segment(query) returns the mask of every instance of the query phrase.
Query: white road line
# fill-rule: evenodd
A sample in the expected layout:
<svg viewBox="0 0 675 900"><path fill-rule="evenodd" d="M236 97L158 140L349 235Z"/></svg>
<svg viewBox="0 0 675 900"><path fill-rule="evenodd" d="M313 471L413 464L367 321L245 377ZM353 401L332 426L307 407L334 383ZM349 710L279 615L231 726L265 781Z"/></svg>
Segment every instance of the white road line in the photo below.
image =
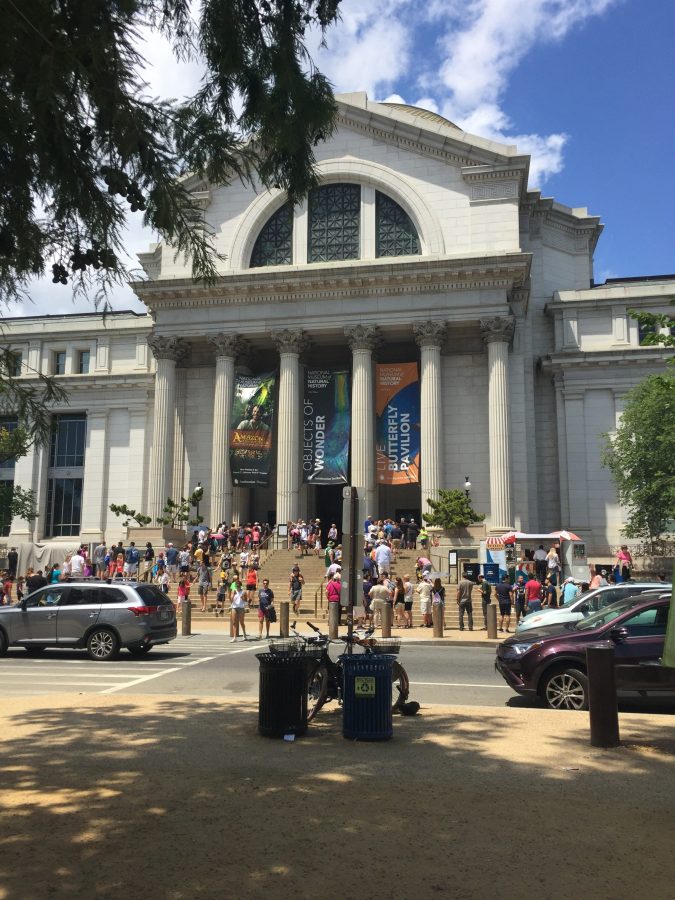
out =
<svg viewBox="0 0 675 900"><path fill-rule="evenodd" d="M410 686L438 686L461 687L486 688L493 688L502 690L512 690L506 685L485 684L465 683L449 683L427 682L410 682Z"/></svg>
<svg viewBox="0 0 675 900"><path fill-rule="evenodd" d="M69 681L60 681L55 684L51 678L47 680L39 679L30 679L30 686L36 686L44 684L50 685L58 689L63 686L78 686L80 687L93 686L97 687L109 685L109 681L94 681L86 679L82 679ZM3 679L3 685L10 685L14 683L26 686L27 684L26 678L15 682L10 679ZM117 687L123 687L125 684L114 686Z"/></svg>
<svg viewBox="0 0 675 900"><path fill-rule="evenodd" d="M103 694L107 694L130 688L162 676L168 674L170 674L181 671L179 667L174 667L139 678L135 680L111 687L101 692ZM205 657L193 661L188 665L197 665L213 659L215 657Z"/></svg>

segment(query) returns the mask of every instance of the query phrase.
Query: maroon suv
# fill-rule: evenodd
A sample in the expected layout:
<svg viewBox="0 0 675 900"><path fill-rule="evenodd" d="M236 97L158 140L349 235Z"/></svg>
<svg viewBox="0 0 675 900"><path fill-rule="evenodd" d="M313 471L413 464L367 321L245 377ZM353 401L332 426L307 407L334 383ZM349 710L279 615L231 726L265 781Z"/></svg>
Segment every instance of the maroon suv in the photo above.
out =
<svg viewBox="0 0 675 900"><path fill-rule="evenodd" d="M540 697L550 708L581 710L588 708L588 681L586 671L586 647L603 641L610 641L614 644L617 687L620 691L640 692L641 696L664 692L675 694L675 668L662 667L659 663L663 650L671 595L650 592L623 599L577 622L531 630L512 636L498 645L495 665L510 687L523 696Z"/></svg>

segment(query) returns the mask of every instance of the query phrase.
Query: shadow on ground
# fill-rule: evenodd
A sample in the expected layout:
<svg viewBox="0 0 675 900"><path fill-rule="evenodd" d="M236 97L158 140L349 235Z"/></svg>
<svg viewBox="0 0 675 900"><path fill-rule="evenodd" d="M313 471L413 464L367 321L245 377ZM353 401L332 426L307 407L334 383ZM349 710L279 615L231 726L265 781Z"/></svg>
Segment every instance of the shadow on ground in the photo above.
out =
<svg viewBox="0 0 675 900"><path fill-rule="evenodd" d="M614 751L590 750L585 715L537 710L435 709L412 719L396 719L394 741L372 744L343 740L340 713L326 708L307 736L292 743L258 737L256 705L147 697L99 697L78 708L73 698L63 696L46 709L43 698L6 702L1 724L0 898L84 897L157 898L294 897L419 898L445 893L452 898L521 897L670 898L675 770L675 728L666 719L631 715L621 721L626 746Z"/></svg>

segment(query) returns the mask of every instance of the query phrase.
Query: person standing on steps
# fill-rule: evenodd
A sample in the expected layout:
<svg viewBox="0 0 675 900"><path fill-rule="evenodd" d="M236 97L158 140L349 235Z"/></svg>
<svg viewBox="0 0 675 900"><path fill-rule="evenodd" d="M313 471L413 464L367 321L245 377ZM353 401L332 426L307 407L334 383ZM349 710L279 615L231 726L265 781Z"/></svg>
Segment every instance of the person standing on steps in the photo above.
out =
<svg viewBox="0 0 675 900"><path fill-rule="evenodd" d="M289 596L293 606L294 613L298 616L300 609L300 605L302 598L302 590L305 580L300 570L299 566L295 565L292 570L289 577Z"/></svg>
<svg viewBox="0 0 675 900"><path fill-rule="evenodd" d="M459 630L464 631L464 616L466 611L468 618L468 624L469 630L473 631L473 619L472 594L474 583L464 574L458 585L456 599L459 609Z"/></svg>
<svg viewBox="0 0 675 900"><path fill-rule="evenodd" d="M495 590L499 606L500 620L499 632L509 632L511 613L513 592L508 575L504 575L501 583L496 585Z"/></svg>

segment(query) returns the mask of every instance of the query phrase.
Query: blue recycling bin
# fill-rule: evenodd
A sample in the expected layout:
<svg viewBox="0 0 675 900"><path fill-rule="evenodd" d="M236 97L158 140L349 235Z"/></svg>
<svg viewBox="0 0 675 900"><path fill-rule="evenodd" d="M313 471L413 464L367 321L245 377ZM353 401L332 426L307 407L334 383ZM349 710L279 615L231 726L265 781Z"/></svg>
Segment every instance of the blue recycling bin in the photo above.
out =
<svg viewBox="0 0 675 900"><path fill-rule="evenodd" d="M378 741L390 739L393 735L392 706L392 669L396 656L387 654L361 654L345 655L340 657L343 668L344 678L343 707L343 734L344 738L368 741Z"/></svg>

